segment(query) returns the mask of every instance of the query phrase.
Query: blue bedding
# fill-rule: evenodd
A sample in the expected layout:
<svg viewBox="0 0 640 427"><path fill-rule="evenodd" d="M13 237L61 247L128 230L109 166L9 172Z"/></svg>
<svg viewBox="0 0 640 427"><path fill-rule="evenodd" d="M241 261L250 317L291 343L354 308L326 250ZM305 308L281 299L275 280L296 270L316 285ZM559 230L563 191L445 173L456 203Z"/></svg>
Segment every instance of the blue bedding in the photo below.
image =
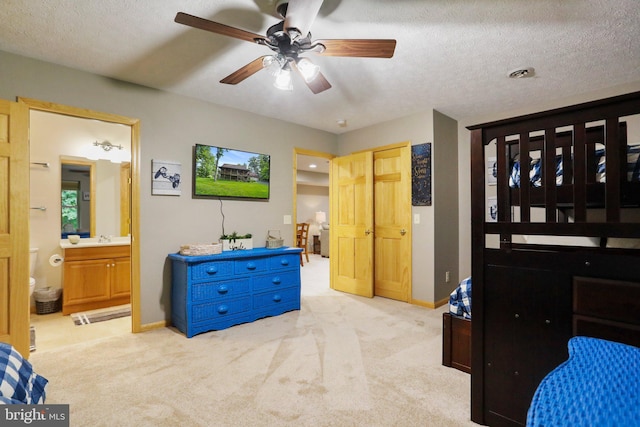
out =
<svg viewBox="0 0 640 427"><path fill-rule="evenodd" d="M640 394L637 389L640 384L640 348L595 338L578 336L571 339L568 344L569 359L546 376L538 386L529 409L526 423L527 427L558 426L640 426Z"/></svg>
<svg viewBox="0 0 640 427"><path fill-rule="evenodd" d="M4 343L0 343L0 404L43 404L45 401L46 393L45 391L48 380L34 372L31 363L23 358L11 345Z"/></svg>
<svg viewBox="0 0 640 427"><path fill-rule="evenodd" d="M471 276L461 281L456 289L450 294L449 303L449 313L456 315L461 316L467 319L471 319L471 305L472 287Z"/></svg>
<svg viewBox="0 0 640 427"><path fill-rule="evenodd" d="M640 145L628 146L627 153L627 180L630 182L636 182L640 181ZM542 187L542 159L530 159L529 178L532 187ZM596 175L596 182L606 182L606 158L604 149L596 149L595 156L597 166ZM509 186L517 189L520 185L520 178L521 168L520 161L516 159L512 163L509 178ZM562 155L556 157L556 169L555 173L556 179L556 185L563 185L563 168Z"/></svg>

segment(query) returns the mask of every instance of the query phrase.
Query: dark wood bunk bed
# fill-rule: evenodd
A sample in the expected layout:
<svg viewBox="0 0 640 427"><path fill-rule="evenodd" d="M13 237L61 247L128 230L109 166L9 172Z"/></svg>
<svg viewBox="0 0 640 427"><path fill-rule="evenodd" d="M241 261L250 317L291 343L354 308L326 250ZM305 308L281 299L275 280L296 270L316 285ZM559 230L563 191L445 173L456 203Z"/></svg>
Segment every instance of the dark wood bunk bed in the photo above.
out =
<svg viewBox="0 0 640 427"><path fill-rule="evenodd" d="M494 426L525 424L529 405L537 386L546 375L568 358L567 343L572 336L583 335L640 346L640 250L611 246L614 239L629 243L640 238L640 182L627 180L627 122L630 116L640 114L640 92L471 127L472 268L473 290L471 408L471 421ZM516 152L523 159L539 157L540 179L522 173L519 185L514 186L512 171ZM597 177L598 143L605 147L606 182ZM496 161L496 187L487 186L487 161L494 154ZM498 218L489 222L487 196L495 190ZM590 247L561 241L567 238L592 238L597 243ZM532 245L524 236L533 236L546 243ZM556 172L561 166L563 179L557 181ZM640 143L639 137L628 144Z"/></svg>

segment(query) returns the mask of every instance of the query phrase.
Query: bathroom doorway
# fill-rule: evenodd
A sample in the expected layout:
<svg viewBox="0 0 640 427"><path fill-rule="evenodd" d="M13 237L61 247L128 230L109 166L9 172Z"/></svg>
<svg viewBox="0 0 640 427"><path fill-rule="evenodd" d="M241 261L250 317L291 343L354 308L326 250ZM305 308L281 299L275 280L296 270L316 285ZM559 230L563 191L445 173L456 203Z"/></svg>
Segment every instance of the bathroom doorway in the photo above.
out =
<svg viewBox="0 0 640 427"><path fill-rule="evenodd" d="M28 99L19 98L19 102L27 104L30 109L30 138L31 182L30 195L31 205L45 208L30 211L30 246L39 248L34 275L36 280L36 289L46 287L57 288L62 287L62 267L51 262L52 257L63 254L60 243L65 231L61 219L61 189L64 185L61 173L63 163L86 162L106 166L97 170L96 185L92 190L82 191L79 200L90 201L94 208L82 230L76 225L75 231L82 232L86 229L88 237L97 237L101 234L130 236L130 249L131 265L129 269L131 302L131 316L88 325L76 326L70 316L62 316L61 312L37 315L32 297L32 324L36 329L36 350L49 348L116 335L140 331L139 302L139 244L136 238L139 232L139 175L137 154L139 143L139 120L131 118ZM100 205L101 191L114 194L118 201ZM106 141L118 148L105 150L101 144ZM123 176L128 177L123 187L120 182Z"/></svg>

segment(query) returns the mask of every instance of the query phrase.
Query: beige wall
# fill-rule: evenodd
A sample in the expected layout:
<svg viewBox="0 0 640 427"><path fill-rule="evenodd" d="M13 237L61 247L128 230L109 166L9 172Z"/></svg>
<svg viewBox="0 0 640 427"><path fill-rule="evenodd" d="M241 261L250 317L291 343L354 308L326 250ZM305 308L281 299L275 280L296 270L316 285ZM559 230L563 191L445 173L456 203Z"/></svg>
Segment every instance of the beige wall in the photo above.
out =
<svg viewBox="0 0 640 427"><path fill-rule="evenodd" d="M166 257L168 253L176 252L181 244L216 241L222 230L221 203L216 200L191 199L191 180L192 148L195 143L207 143L263 153L271 155L271 199L267 202L223 201L222 208L225 218L225 231L244 230L255 235L257 245L270 229L281 229L286 244L292 245L292 227L282 225L284 215L293 215L293 148L297 147L332 153L336 152L336 138L333 134L251 114L184 97L107 78L7 53L0 51L0 99L15 100L19 96L141 119L140 221L141 323L146 324L168 319L170 314L170 268ZM185 186L181 196L151 196L151 163L152 159L171 160L181 162Z"/></svg>

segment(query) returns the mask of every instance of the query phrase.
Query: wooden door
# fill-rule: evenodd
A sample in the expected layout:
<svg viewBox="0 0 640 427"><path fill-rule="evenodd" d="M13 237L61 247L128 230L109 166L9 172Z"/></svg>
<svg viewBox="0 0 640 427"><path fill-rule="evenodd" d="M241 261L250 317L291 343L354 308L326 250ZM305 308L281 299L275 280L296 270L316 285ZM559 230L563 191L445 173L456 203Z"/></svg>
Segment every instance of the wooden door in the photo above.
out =
<svg viewBox="0 0 640 427"><path fill-rule="evenodd" d="M330 265L331 289L368 297L373 297L373 159L372 152L364 152L333 159L331 169L330 199L331 203Z"/></svg>
<svg viewBox="0 0 640 427"><path fill-rule="evenodd" d="M406 302L410 301L411 291L411 203L410 146L404 146L374 152L373 158L374 170L374 215L375 233L374 247L375 258L374 289L375 295Z"/></svg>
<svg viewBox="0 0 640 427"><path fill-rule="evenodd" d="M28 115L28 108L24 105L3 100L0 100L0 341L13 345L26 359L29 355L29 294L28 290L29 272L29 184Z"/></svg>

